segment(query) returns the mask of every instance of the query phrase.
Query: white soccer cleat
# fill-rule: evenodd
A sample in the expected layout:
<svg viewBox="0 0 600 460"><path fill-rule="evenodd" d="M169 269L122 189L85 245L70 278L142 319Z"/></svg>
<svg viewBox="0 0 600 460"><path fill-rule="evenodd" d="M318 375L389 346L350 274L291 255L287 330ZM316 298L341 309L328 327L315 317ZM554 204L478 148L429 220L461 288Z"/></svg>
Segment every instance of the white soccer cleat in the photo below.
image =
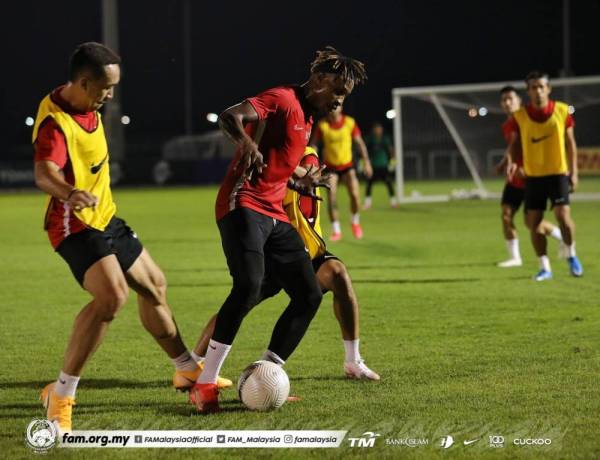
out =
<svg viewBox="0 0 600 460"><path fill-rule="evenodd" d="M498 267L503 268L519 267L522 266L522 259L518 258L513 258L502 262L499 262L497 265Z"/></svg>
<svg viewBox="0 0 600 460"><path fill-rule="evenodd" d="M380 381L380 376L365 365L364 360L360 360L355 362L344 362L344 370L347 378L354 379Z"/></svg>

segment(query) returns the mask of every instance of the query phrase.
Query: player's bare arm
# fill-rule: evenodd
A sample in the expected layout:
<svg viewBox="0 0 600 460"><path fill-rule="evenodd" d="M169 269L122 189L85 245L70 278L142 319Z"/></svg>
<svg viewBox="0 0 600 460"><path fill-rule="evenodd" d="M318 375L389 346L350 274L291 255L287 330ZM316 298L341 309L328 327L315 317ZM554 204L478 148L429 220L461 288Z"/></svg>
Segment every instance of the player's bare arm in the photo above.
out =
<svg viewBox="0 0 600 460"><path fill-rule="evenodd" d="M98 198L92 194L86 191L77 189L65 181L63 174L58 165L51 161L36 161L34 169L35 182L38 188L56 198L70 204L76 211L88 207L95 207L98 202Z"/></svg>
<svg viewBox="0 0 600 460"><path fill-rule="evenodd" d="M507 161L506 166L506 174L510 181L514 177L518 177L523 175L523 171L518 166L516 162L520 153L518 151L518 146L520 141L520 137L518 133L514 132L510 134L510 136L506 153L505 157Z"/></svg>
<svg viewBox="0 0 600 460"><path fill-rule="evenodd" d="M578 176L577 153L577 147L574 132L573 126L566 128L566 140L565 138L566 145L566 149L568 165L570 174L570 178L572 191L576 190L578 183Z"/></svg>
<svg viewBox="0 0 600 460"><path fill-rule="evenodd" d="M258 145L248 136L244 130L244 124L258 120L258 115L252 105L249 102L245 101L227 109L219 115L219 126L228 137L240 147L240 158L234 168L242 168L246 173L255 168L259 174L266 166L263 160L263 156L258 149Z"/></svg>
<svg viewBox="0 0 600 460"><path fill-rule="evenodd" d="M362 136L358 135L353 138L359 148L359 152L364 163L366 177L368 178L372 177L373 172L369 157L367 148Z"/></svg>

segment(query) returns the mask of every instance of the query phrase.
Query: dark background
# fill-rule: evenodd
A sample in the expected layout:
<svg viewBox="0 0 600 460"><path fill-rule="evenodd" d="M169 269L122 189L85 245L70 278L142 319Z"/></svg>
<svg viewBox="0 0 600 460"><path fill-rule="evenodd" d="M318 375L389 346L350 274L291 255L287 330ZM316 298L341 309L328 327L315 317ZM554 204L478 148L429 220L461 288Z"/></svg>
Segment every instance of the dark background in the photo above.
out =
<svg viewBox="0 0 600 460"><path fill-rule="evenodd" d="M347 102L346 108L365 128L374 120L381 120L391 104L392 87L521 79L531 68L543 68L556 77L562 67L562 0L514 1L377 1L244 1L207 2L191 0L191 24L193 133L200 133L215 127L206 121L206 112L217 112L264 89L278 84L304 81L316 50L331 44L346 54L365 61L369 77L367 85L357 89ZM26 116L35 117L37 105L46 93L66 80L68 57L76 45L84 41L101 41L101 1L62 0L57 2L23 0L4 4L2 18L2 83L0 87L0 133L9 152L23 151L32 130L24 124ZM155 146L157 154L165 140L184 133L183 0L119 1L119 51L123 59L121 94L122 113L131 116L131 124L125 127L128 156L138 146ZM575 75L600 74L600 61L598 57L600 1L576 0L571 2L571 67Z"/></svg>

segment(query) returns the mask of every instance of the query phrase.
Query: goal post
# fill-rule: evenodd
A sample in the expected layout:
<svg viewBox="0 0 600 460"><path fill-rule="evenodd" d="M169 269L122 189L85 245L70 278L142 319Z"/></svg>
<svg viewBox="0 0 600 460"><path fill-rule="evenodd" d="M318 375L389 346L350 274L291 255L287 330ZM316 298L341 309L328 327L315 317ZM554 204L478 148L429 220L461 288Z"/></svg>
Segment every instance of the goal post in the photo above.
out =
<svg viewBox="0 0 600 460"><path fill-rule="evenodd" d="M398 202L448 201L452 194L426 195L418 193L406 195L407 165L408 160L418 163L417 171L427 170L427 177L418 177L424 179L469 178L473 183L473 189L463 196L484 198L494 196L488 192L483 178L490 176L490 165L506 147L501 134L501 126L506 118L499 106L501 88L508 85L515 87L526 103L525 85L523 81L506 81L485 83L395 88L392 91L393 125L395 158L396 192ZM596 123L600 118L600 76L588 76L551 79L552 98L569 104L571 113L576 112L576 136L578 144L598 155L596 163L600 164L600 126ZM440 171L439 164L447 167Z"/></svg>

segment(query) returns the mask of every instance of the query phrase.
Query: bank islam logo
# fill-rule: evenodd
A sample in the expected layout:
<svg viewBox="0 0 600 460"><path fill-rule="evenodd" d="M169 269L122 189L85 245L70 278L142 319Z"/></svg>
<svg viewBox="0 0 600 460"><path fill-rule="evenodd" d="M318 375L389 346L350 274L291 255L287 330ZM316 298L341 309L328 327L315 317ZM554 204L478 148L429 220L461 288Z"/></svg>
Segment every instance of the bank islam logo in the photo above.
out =
<svg viewBox="0 0 600 460"><path fill-rule="evenodd" d="M56 444L57 434L57 430L53 423L47 420L34 419L28 426L26 432L26 442L28 446L36 452L41 453L46 452L52 448Z"/></svg>
<svg viewBox="0 0 600 460"><path fill-rule="evenodd" d="M447 435L442 437L440 447L447 449L451 447L454 443L454 439L451 435Z"/></svg>
<svg viewBox="0 0 600 460"><path fill-rule="evenodd" d="M374 447L375 442L376 438L382 436L378 433L370 432L365 432L358 438L348 438L349 444L350 442L350 447L360 447L364 448L369 447L369 448Z"/></svg>

